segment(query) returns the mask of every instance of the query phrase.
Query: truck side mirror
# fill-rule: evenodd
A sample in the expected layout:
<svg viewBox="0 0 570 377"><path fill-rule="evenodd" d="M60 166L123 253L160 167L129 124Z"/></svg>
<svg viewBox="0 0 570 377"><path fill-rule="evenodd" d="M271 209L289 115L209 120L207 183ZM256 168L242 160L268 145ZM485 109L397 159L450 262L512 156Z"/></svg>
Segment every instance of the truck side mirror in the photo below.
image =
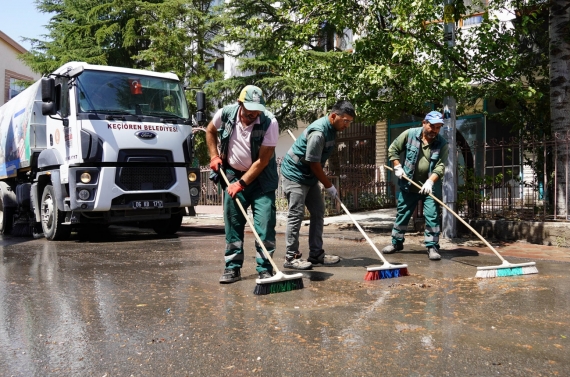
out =
<svg viewBox="0 0 570 377"><path fill-rule="evenodd" d="M205 111L206 107L206 97L204 92L202 91L198 91L196 94L196 99L197 111L200 112L201 112Z"/></svg>
<svg viewBox="0 0 570 377"><path fill-rule="evenodd" d="M205 112L206 108L206 97L204 92L199 90L196 94L196 101L197 111L195 115L196 121L200 124L201 124L207 121Z"/></svg>
<svg viewBox="0 0 570 377"><path fill-rule="evenodd" d="M41 84L42 100L42 114L51 116L56 115L60 108L61 84L55 85L55 78L42 78Z"/></svg>
<svg viewBox="0 0 570 377"><path fill-rule="evenodd" d="M43 103L42 104L42 115L53 115L57 114L57 110L55 102L45 102Z"/></svg>
<svg viewBox="0 0 570 377"><path fill-rule="evenodd" d="M42 78L41 82L42 98L42 102L54 102L55 92L55 79L53 78Z"/></svg>

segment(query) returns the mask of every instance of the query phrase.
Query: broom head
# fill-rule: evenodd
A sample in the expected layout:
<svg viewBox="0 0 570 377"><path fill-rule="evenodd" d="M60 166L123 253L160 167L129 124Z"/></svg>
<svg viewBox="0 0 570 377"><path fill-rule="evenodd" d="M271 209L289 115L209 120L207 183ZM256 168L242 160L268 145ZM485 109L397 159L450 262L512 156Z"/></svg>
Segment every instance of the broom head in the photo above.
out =
<svg viewBox="0 0 570 377"><path fill-rule="evenodd" d="M262 279L256 279L257 284L255 288L253 293L256 295L264 295L274 293L278 293L301 289L303 288L303 282L301 273L286 275L280 271L270 278Z"/></svg>
<svg viewBox="0 0 570 377"><path fill-rule="evenodd" d="M504 261L501 265L493 266L486 266L477 268L476 278L492 278L496 277L517 276L530 274L534 274L538 273L535 262L531 262L518 264L514 264Z"/></svg>
<svg viewBox="0 0 570 377"><path fill-rule="evenodd" d="M367 273L365 276L364 280L370 281L390 278L396 278L402 276L409 276L408 270L406 264L399 264L395 265L393 264L385 263L381 266L367 267Z"/></svg>

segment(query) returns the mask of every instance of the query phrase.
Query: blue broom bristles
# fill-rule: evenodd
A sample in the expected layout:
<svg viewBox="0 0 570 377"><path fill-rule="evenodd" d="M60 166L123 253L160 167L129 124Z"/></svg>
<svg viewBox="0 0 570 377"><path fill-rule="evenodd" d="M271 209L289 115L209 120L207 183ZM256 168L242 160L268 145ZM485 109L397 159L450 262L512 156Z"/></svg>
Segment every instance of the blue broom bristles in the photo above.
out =
<svg viewBox="0 0 570 377"><path fill-rule="evenodd" d="M303 281L302 277L297 279L288 280L284 281L274 282L266 284L257 284L255 288L253 293L256 295L263 295L275 293L279 293L286 292L303 288Z"/></svg>
<svg viewBox="0 0 570 377"><path fill-rule="evenodd" d="M397 268L393 269L388 269L382 270L368 271L365 276L365 280L369 281L376 280L392 278L396 278L402 276L409 276L408 269L406 268Z"/></svg>
<svg viewBox="0 0 570 377"><path fill-rule="evenodd" d="M497 272L497 277L512 276L523 275L523 271L522 267L517 267L515 268L508 268L498 269Z"/></svg>

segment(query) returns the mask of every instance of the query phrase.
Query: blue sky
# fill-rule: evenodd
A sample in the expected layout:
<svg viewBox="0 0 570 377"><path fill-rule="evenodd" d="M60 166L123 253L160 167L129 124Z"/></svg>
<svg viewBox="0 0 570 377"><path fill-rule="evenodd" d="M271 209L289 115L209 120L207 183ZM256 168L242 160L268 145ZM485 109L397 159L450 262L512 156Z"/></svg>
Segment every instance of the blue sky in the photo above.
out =
<svg viewBox="0 0 570 377"><path fill-rule="evenodd" d="M0 30L9 36L25 48L30 50L30 43L22 41L22 37L45 39L40 35L48 33L44 26L48 24L50 18L50 14L41 13L37 10L34 0L0 0Z"/></svg>

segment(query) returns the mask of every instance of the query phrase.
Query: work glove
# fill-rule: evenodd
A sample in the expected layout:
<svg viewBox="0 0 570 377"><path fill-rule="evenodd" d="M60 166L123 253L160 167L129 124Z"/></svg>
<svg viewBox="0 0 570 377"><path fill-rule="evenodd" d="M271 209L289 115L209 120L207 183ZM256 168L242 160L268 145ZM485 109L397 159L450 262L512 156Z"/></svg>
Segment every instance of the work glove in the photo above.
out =
<svg viewBox="0 0 570 377"><path fill-rule="evenodd" d="M210 169L214 171L214 172L218 172L220 164L221 166L223 162L219 155L215 155L217 156L212 157L210 161Z"/></svg>
<svg viewBox="0 0 570 377"><path fill-rule="evenodd" d="M336 198L337 195L337 191L334 185L331 185L331 187L325 189L329 195L333 198Z"/></svg>
<svg viewBox="0 0 570 377"><path fill-rule="evenodd" d="M227 189L228 194L234 199L237 194L245 189L245 187L240 184L239 181L236 181L228 186Z"/></svg>
<svg viewBox="0 0 570 377"><path fill-rule="evenodd" d="M419 192L421 194L428 195L432 194L432 190L434 183L432 180L428 179L426 181Z"/></svg>
<svg viewBox="0 0 570 377"><path fill-rule="evenodd" d="M406 175L401 164L394 166L394 172L396 177L399 179L406 176Z"/></svg>

